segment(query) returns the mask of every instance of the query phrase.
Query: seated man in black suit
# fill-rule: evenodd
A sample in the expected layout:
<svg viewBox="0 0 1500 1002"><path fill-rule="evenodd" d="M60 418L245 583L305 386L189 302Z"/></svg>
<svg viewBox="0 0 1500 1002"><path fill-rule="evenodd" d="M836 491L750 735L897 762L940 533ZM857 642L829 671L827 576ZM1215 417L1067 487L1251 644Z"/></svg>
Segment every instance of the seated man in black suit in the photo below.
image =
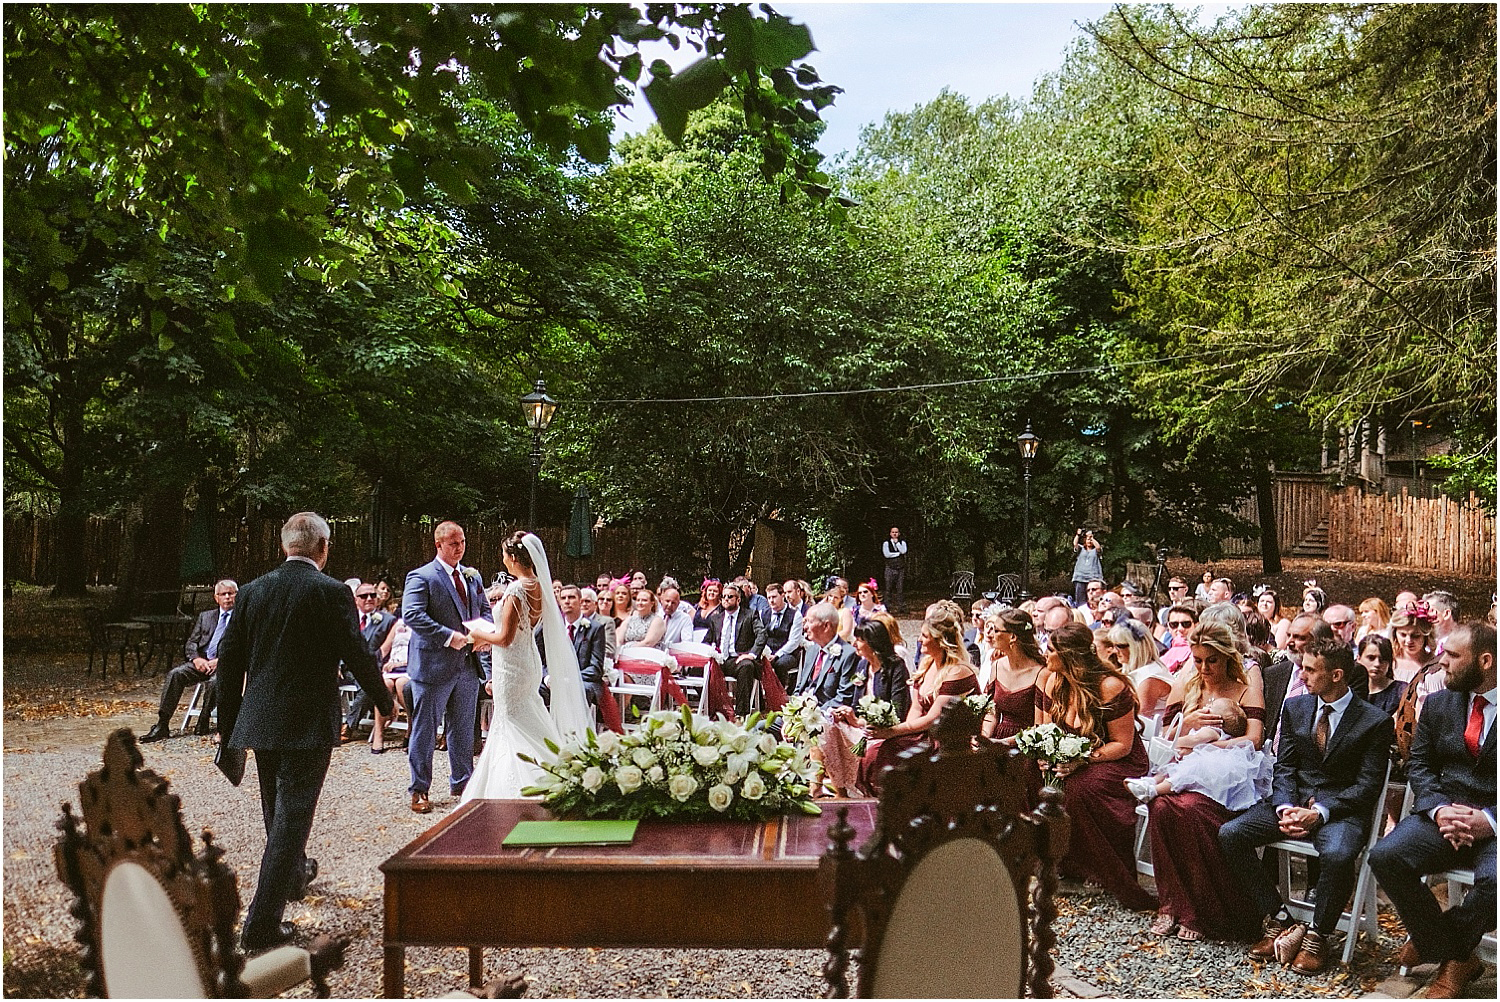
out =
<svg viewBox="0 0 1500 1002"><path fill-rule="evenodd" d="M1472 954L1483 934L1496 926L1496 629L1486 623L1461 624L1446 637L1440 659L1446 672L1446 689L1429 695L1417 725L1407 771L1414 799L1413 812L1375 846L1368 861L1380 885L1393 902L1410 936L1398 960L1403 967L1439 962L1438 976L1427 992L1427 998L1459 998L1483 966ZM1461 905L1442 911L1422 878L1428 873L1472 867L1476 883Z"/></svg>
<svg viewBox="0 0 1500 1002"><path fill-rule="evenodd" d="M799 665L803 642L803 618L801 613L787 603L782 587L779 583L773 582L766 587L768 610L762 617L767 629L767 655L772 661L774 670L785 688L794 682L793 676Z"/></svg>
<svg viewBox="0 0 1500 1002"><path fill-rule="evenodd" d="M1327 937L1335 928L1356 882L1356 858L1368 839L1374 805L1383 796L1387 763L1394 738L1393 718L1356 696L1346 684L1353 652L1339 640L1312 640L1302 654L1301 673L1308 692L1286 699L1281 712L1281 737L1271 796L1224 825L1219 832L1219 842L1251 904L1264 919L1265 937L1250 948L1250 957L1263 961L1277 955L1279 945L1284 960L1301 941L1290 966L1301 975L1321 972L1326 965ZM1312 841L1320 860L1312 927L1288 928L1291 918L1273 880L1253 857L1256 848L1287 838Z"/></svg>
<svg viewBox="0 0 1500 1002"><path fill-rule="evenodd" d="M359 618L361 636L379 661L380 653L386 639L399 617L382 610L379 606L377 587L374 582L366 582L356 579L354 586L355 603ZM351 741L359 727L359 723L372 706L369 697L361 690L353 696L341 730L341 742ZM343 681L348 684L357 684L355 677L344 667L341 671Z"/></svg>
<svg viewBox="0 0 1500 1002"><path fill-rule="evenodd" d="M838 635L839 611L829 602L821 602L812 606L803 619L805 637L800 667L789 694L795 698L809 692L815 693L821 708L837 705L854 706L858 696L856 672L860 659L852 644L841 641Z"/></svg>
<svg viewBox="0 0 1500 1002"><path fill-rule="evenodd" d="M210 718L217 701L216 671L218 662L218 646L231 616L238 591L237 582L224 578L216 583L214 590L216 607L200 614L186 642L184 651L187 661L168 671L160 702L158 720L141 738L141 742L161 741L170 736L170 719L175 713L186 686L206 682L210 683L195 729L196 735L210 734Z"/></svg>
<svg viewBox="0 0 1500 1002"><path fill-rule="evenodd" d="M564 623L576 654L586 697L591 707L597 707L602 694L605 648L604 626L582 612L581 590L577 585L564 584L558 598ZM545 645L538 645L542 651L545 665Z"/></svg>
<svg viewBox="0 0 1500 1002"><path fill-rule="evenodd" d="M735 712L743 719L749 712L750 696L760 671L762 655L766 646L766 625L753 609L741 607L743 596L739 587L732 583L724 586L720 607L708 616L709 628L705 642L716 646L724 658L724 674L735 681Z"/></svg>

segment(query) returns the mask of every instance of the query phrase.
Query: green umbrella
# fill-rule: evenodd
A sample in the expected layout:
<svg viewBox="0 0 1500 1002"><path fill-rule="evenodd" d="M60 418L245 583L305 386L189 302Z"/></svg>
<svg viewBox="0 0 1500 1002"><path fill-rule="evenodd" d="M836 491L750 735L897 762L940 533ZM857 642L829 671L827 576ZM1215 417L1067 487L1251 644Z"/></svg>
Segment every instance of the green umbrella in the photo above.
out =
<svg viewBox="0 0 1500 1002"><path fill-rule="evenodd" d="M591 530L594 521L589 504L589 494L586 487L580 486L576 490L571 513L566 548L567 555L575 559L591 556L593 551Z"/></svg>

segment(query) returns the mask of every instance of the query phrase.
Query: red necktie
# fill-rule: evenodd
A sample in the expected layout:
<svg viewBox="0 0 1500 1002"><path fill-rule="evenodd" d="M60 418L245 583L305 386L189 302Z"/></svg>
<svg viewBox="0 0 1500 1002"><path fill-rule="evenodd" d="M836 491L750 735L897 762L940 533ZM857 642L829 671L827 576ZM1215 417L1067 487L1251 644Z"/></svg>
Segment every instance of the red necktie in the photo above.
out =
<svg viewBox="0 0 1500 1002"><path fill-rule="evenodd" d="M1477 695L1473 697L1471 714L1465 732L1465 744L1470 756L1478 760L1480 749L1480 738L1483 730L1484 720L1484 708L1487 701Z"/></svg>
<svg viewBox="0 0 1500 1002"><path fill-rule="evenodd" d="M574 624L570 623L568 626L568 633L570 642L574 641Z"/></svg>
<svg viewBox="0 0 1500 1002"><path fill-rule="evenodd" d="M454 585L459 597L460 605L460 611L464 616L468 616L468 602L465 588L459 571L455 568L452 573Z"/></svg>
<svg viewBox="0 0 1500 1002"><path fill-rule="evenodd" d="M368 615L362 613L360 627L362 631L368 628Z"/></svg>
<svg viewBox="0 0 1500 1002"><path fill-rule="evenodd" d="M813 679L814 685L818 681L824 669L825 665L826 652L821 650L815 662L815 667Z"/></svg>

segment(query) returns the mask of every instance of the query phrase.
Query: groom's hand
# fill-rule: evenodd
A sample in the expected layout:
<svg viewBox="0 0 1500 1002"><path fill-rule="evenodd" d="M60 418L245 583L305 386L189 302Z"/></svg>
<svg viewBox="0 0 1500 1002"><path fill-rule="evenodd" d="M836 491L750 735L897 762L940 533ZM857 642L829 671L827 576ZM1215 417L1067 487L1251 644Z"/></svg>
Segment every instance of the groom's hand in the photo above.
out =
<svg viewBox="0 0 1500 1002"><path fill-rule="evenodd" d="M461 649L469 643L469 639L466 634L456 632L452 632L449 640L447 646L456 650Z"/></svg>

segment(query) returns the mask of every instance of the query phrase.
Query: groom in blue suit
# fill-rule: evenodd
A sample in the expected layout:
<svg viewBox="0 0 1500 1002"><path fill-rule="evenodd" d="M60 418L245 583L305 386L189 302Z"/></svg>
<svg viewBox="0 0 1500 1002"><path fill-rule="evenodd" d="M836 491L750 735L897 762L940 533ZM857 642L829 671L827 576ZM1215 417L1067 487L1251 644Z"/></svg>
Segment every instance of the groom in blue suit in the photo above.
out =
<svg viewBox="0 0 1500 1002"><path fill-rule="evenodd" d="M434 532L437 556L432 562L407 573L403 595L401 616L412 633L407 671L410 682L410 724L408 749L411 809L420 814L429 813L433 755L439 718L444 718L450 769L450 790L455 798L461 795L472 773L474 758L474 728L480 680L488 674L482 660L489 645L469 645L464 620L494 619L477 570L460 564L467 545L463 528L453 521L440 522Z"/></svg>

